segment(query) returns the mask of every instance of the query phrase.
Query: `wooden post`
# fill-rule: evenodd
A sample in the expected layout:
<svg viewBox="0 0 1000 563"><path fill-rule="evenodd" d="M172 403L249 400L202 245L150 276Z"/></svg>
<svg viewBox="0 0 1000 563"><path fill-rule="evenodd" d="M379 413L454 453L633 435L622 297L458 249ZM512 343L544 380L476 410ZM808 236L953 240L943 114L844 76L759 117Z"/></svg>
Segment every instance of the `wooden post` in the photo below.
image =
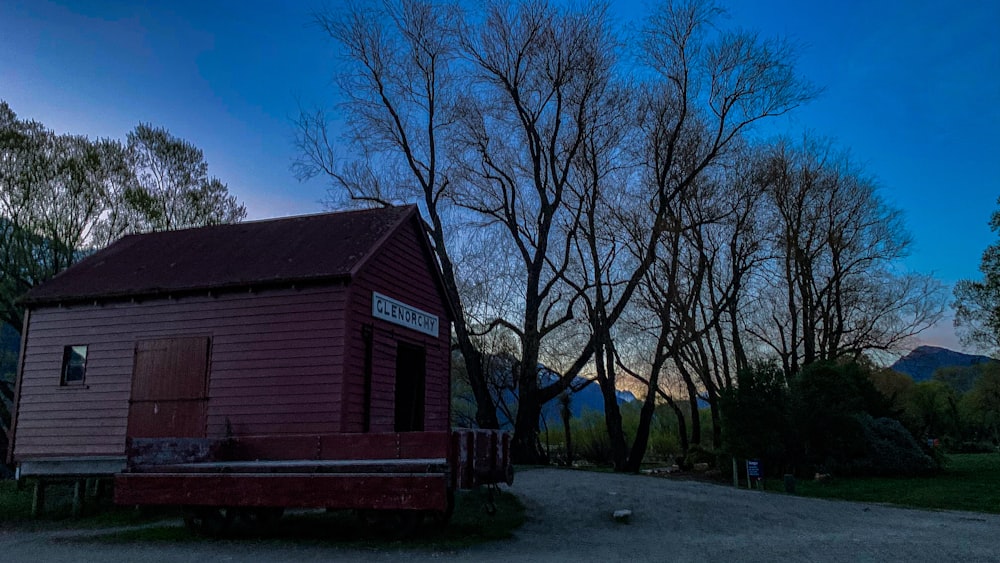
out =
<svg viewBox="0 0 1000 563"><path fill-rule="evenodd" d="M84 502L85 488L86 479L76 479L73 484L72 514L73 518L78 518L81 516Z"/></svg>
<svg viewBox="0 0 1000 563"><path fill-rule="evenodd" d="M44 494L45 484L43 479L39 478L35 480L35 484L32 503L31 516L34 518L39 516L44 511Z"/></svg>
<svg viewBox="0 0 1000 563"><path fill-rule="evenodd" d="M92 497L95 499L100 500L103 496L105 488L105 483L104 479L100 478L95 478L93 481Z"/></svg>
<svg viewBox="0 0 1000 563"><path fill-rule="evenodd" d="M732 459L732 468L733 480L734 488L739 488L739 476L737 460L736 460L735 455Z"/></svg>

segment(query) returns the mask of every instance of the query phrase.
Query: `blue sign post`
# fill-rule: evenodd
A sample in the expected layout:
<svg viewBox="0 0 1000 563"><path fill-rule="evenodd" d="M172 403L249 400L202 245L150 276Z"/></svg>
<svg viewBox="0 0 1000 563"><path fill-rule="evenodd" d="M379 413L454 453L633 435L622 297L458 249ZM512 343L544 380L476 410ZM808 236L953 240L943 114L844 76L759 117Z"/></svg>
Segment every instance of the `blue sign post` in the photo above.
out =
<svg viewBox="0 0 1000 563"><path fill-rule="evenodd" d="M759 489L763 487L761 485L763 478L762 466L759 460L755 459L746 460L746 467L748 484L748 488L753 488L755 481Z"/></svg>

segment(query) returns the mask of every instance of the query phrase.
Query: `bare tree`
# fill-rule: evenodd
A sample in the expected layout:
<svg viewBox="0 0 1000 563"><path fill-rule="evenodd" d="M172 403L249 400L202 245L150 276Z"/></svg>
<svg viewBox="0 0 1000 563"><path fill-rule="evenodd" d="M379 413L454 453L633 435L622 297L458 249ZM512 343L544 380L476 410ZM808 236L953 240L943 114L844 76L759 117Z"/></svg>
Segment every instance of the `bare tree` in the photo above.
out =
<svg viewBox="0 0 1000 563"><path fill-rule="evenodd" d="M716 195L718 208L727 212L693 232L688 239L702 258L705 269L700 299L694 302L687 323L680 329L695 337L678 351L675 361L685 382L689 403L695 409L700 398L708 403L712 419L712 445L717 448L721 442L721 431L719 401L720 392L733 386L736 374L749 364L743 332L746 303L751 296L753 276L766 259L762 229L759 220L762 195L751 180L755 162L750 151L737 153L721 178L722 188ZM701 442L701 433L696 421L692 421L692 441Z"/></svg>
<svg viewBox="0 0 1000 563"><path fill-rule="evenodd" d="M668 360L676 357L682 349L718 323L719 315L699 328L694 326L691 311L700 299L708 268L703 249L691 248L691 236L720 218L719 210L710 208L712 199L702 200L743 135L756 121L787 112L812 97L813 90L794 75L791 64L795 60L789 45L777 40L762 40L750 32L715 32L714 21L720 10L704 2L676 3L666 2L653 13L644 32L643 55L653 78L642 86L644 97L640 113L642 181L653 220L652 236L641 246L639 265L650 264L636 271L644 282L646 301L655 312L657 335L647 376L642 378L648 384L638 428L623 468L637 472L646 449L651 423L660 389L660 378Z"/></svg>
<svg viewBox="0 0 1000 563"><path fill-rule="evenodd" d="M370 6L354 5L349 10L316 14L315 22L340 46L343 65L338 81L343 101L340 108L349 133L346 139L332 137L330 121L324 112L301 113L298 139L301 155L294 168L301 178L325 175L331 180L331 204L346 200L367 206L417 202L428 225L448 296L458 314L454 322L457 344L463 356L469 384L476 401L476 422L483 428L497 428L495 404L488 387L484 359L468 317L449 244L447 219L449 199L454 188L453 157L448 142L454 135L457 95L463 85L457 75L460 65L457 35L460 13L456 5L417 0L403 0ZM354 158L342 159L337 150L344 139L357 148Z"/></svg>
<svg viewBox="0 0 1000 563"><path fill-rule="evenodd" d="M610 26L605 5L589 4L569 8L538 1L492 3L464 23L455 7L410 0L369 9L354 8L346 17L319 16L318 22L343 48L348 63L341 78L346 122L358 151L356 159L339 160L324 114L302 116L300 174L326 174L348 199L380 205L417 200L427 218L451 294L464 315L455 325L472 380L483 380L477 399L483 420L493 410L484 377L474 377L477 334L506 331L519 342L515 383L518 399L513 450L518 461L533 462L545 459L538 436L541 407L565 391L586 366L595 366L606 402L609 431L622 435L614 397L617 383L614 341L615 327L662 251L670 251L663 234L686 232L674 214L696 194L695 183L724 157L731 146L755 121L790 110L812 94L791 72L791 51L780 41L762 40L749 33L714 32L715 7L704 3L665 3L652 15L642 41L643 81L629 84L633 67L617 60L620 38ZM460 301L480 286L455 278L452 249L462 226L490 235L491 245L508 256L503 302L490 292L474 319ZM539 361L561 347L564 372L553 383L539 384ZM632 449L641 460L646 438L641 436ZM643 417L647 434L654 400Z"/></svg>
<svg viewBox="0 0 1000 563"><path fill-rule="evenodd" d="M809 363L843 357L859 357L863 353L895 350L913 336L941 319L944 301L940 285L932 277L897 271L897 261L907 254L910 242L898 210L891 208L879 197L874 184L842 154L835 153L829 143L808 139L800 148L781 142L771 151L760 179L771 213L767 229L774 234L770 242L775 259L761 286L763 295L770 295L771 311L759 317L750 330L780 357L785 373L790 376ZM768 286L781 292L767 291Z"/></svg>
<svg viewBox="0 0 1000 563"><path fill-rule="evenodd" d="M607 95L614 62L611 37L604 6L590 5L576 9L558 8L544 2L488 5L482 25L463 31L463 48L476 69L471 95L467 97L463 121L464 181L457 202L485 218L487 225L506 233L510 251L519 258L521 313L515 318L495 318L493 325L513 332L521 343L517 378L518 404L513 447L515 458L528 463L546 459L537 434L542 405L564 392L580 368L570 368L555 383L539 387L538 368L543 342L572 320L577 293L562 281L572 261L572 239L566 235L579 225L579 211L567 203L572 181L572 165L598 124L596 110Z"/></svg>

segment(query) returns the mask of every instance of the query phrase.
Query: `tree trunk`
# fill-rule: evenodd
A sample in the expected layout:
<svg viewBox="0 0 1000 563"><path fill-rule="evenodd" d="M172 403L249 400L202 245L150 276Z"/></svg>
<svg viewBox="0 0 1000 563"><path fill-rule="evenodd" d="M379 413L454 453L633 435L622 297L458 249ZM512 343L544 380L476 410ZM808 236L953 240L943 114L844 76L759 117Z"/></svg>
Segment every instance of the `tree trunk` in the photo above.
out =
<svg viewBox="0 0 1000 563"><path fill-rule="evenodd" d="M648 445L649 431L655 408L656 382L651 380L651 385L647 391L645 400L641 409L639 423L636 431L636 435L626 463L622 470L627 472L638 473L641 468L641 463Z"/></svg>
<svg viewBox="0 0 1000 563"><path fill-rule="evenodd" d="M436 206L428 202L428 208L432 226L430 233L434 243L434 250L441 266L443 285L455 311L454 327L460 351L465 361L468 380L476 402L476 423L480 428L489 429L500 428L496 413L496 405L488 387L482 353L472 341L465 316L463 304L454 268L446 244L443 225Z"/></svg>
<svg viewBox="0 0 1000 563"><path fill-rule="evenodd" d="M545 465L549 463L548 457L541 445L539 437L539 420L541 412L541 405L537 400L536 395L526 400L522 399L519 402L511 448L512 459L515 463L531 465Z"/></svg>
<svg viewBox="0 0 1000 563"><path fill-rule="evenodd" d="M565 393L560 399L561 403L561 412L565 436L565 466L571 467L573 462L572 436L570 423L571 415L571 410L570 406L571 396Z"/></svg>
<svg viewBox="0 0 1000 563"><path fill-rule="evenodd" d="M518 397L518 405L511 448L512 459L515 463L535 465L550 463L548 457L539 440L539 422L543 405L540 399L538 380L538 339L526 334L522 348L522 358L517 373Z"/></svg>
<svg viewBox="0 0 1000 563"><path fill-rule="evenodd" d="M719 449L722 443L721 436L721 412L719 404L719 397L717 392L713 387L709 387L708 390L712 424L712 444L714 449Z"/></svg>
<svg viewBox="0 0 1000 563"><path fill-rule="evenodd" d="M693 385L689 385L687 390L689 406L691 414L691 443L700 445L702 441L701 434L701 424L699 410L699 405L697 393Z"/></svg>
<svg viewBox="0 0 1000 563"><path fill-rule="evenodd" d="M476 402L476 422L479 428L488 429L499 429L499 423L496 413L496 405L486 383L486 376L482 354L466 335L465 339L459 338L459 347L464 358L470 387Z"/></svg>
<svg viewBox="0 0 1000 563"><path fill-rule="evenodd" d="M668 406L674 411L678 424L678 433L682 454L686 455L690 448L690 445L687 434L687 428L686 419L682 410L671 398L667 397Z"/></svg>
<svg viewBox="0 0 1000 563"><path fill-rule="evenodd" d="M607 340L603 339L599 343L595 355L595 363L598 383L601 391L604 404L605 424L611 446L613 467L617 471L624 471L628 454L628 447L622 425L622 418L617 399L616 379L613 361L613 352L606 345Z"/></svg>
<svg viewBox="0 0 1000 563"><path fill-rule="evenodd" d="M690 371L686 368L682 362L677 361L676 364L684 380L688 398L689 407L691 415L691 438L690 440L692 444L701 444L701 426L699 414L697 390Z"/></svg>

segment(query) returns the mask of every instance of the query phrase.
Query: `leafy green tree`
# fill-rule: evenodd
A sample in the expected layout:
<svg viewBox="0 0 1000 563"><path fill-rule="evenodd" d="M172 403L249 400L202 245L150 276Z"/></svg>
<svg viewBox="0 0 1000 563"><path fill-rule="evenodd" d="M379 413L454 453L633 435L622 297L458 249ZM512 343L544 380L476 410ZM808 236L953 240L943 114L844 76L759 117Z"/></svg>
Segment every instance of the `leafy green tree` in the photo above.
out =
<svg viewBox="0 0 1000 563"><path fill-rule="evenodd" d="M722 391L721 402L722 442L725 450L739 458L763 458L765 468L774 466L776 462L783 462L786 456L786 445L788 441L788 432L791 427L788 391L781 368L774 364L759 363L740 371L737 375L737 386Z"/></svg>
<svg viewBox="0 0 1000 563"><path fill-rule="evenodd" d="M955 286L953 291L955 299L952 305L955 311L955 324L962 343L995 353L1000 351L1000 242L988 246L983 253L979 269L983 276L982 280L961 280ZM991 230L1000 233L1000 211L994 211L989 222Z"/></svg>
<svg viewBox="0 0 1000 563"><path fill-rule="evenodd" d="M219 179L208 176L208 166L202 151L189 142L171 135L166 129L141 123L127 136L127 151L136 182L123 193L127 206L140 220L140 230L167 230L240 221L246 217L246 209Z"/></svg>
<svg viewBox="0 0 1000 563"><path fill-rule="evenodd" d="M817 362L804 367L791 383L793 398L793 419L801 436L802 460L825 471L831 471L843 460L862 456L864 452L863 429L855 416L865 411L866 402L864 394L859 388L861 381L856 367L839 366L829 362ZM868 379L864 379L874 392L878 393Z"/></svg>
<svg viewBox="0 0 1000 563"><path fill-rule="evenodd" d="M55 134L38 122L19 119L6 103L0 101L0 243L0 319L21 331L22 312L15 302L24 292L74 263L86 249L106 245L110 232L106 225L106 211L109 206L109 185L121 171L121 150L116 151L114 142L102 141L92 142L81 136Z"/></svg>
<svg viewBox="0 0 1000 563"><path fill-rule="evenodd" d="M103 247L125 234L150 230L159 230L238 221L244 218L247 211L218 179L209 177L203 153L188 142L172 136L164 129L142 124L129 134L127 146L110 139L90 140L82 136L57 134L36 121L20 119L6 102L0 101L0 288L0 320L21 331L23 314L17 300L31 288L67 268L87 253Z"/></svg>
<svg viewBox="0 0 1000 563"><path fill-rule="evenodd" d="M1000 368L995 364L990 364L984 368L981 376L976 382L970 392L963 397L965 418L971 429L978 438L990 441L995 445L1000 444Z"/></svg>
<svg viewBox="0 0 1000 563"><path fill-rule="evenodd" d="M872 383L879 392L889 401L892 410L896 413L903 413L916 385L912 377L905 374L886 368L887 369L875 370L869 376Z"/></svg>
<svg viewBox="0 0 1000 563"><path fill-rule="evenodd" d="M968 366L948 366L939 368L935 370L932 376L932 380L943 382L953 389L956 394L962 395L968 392L972 389L976 382L982 375L987 364L975 364Z"/></svg>
<svg viewBox="0 0 1000 563"><path fill-rule="evenodd" d="M911 431L918 439L938 439L947 437L954 438L958 436L959 424L958 396L950 386L940 381L931 380L916 384L906 408L906 418Z"/></svg>

